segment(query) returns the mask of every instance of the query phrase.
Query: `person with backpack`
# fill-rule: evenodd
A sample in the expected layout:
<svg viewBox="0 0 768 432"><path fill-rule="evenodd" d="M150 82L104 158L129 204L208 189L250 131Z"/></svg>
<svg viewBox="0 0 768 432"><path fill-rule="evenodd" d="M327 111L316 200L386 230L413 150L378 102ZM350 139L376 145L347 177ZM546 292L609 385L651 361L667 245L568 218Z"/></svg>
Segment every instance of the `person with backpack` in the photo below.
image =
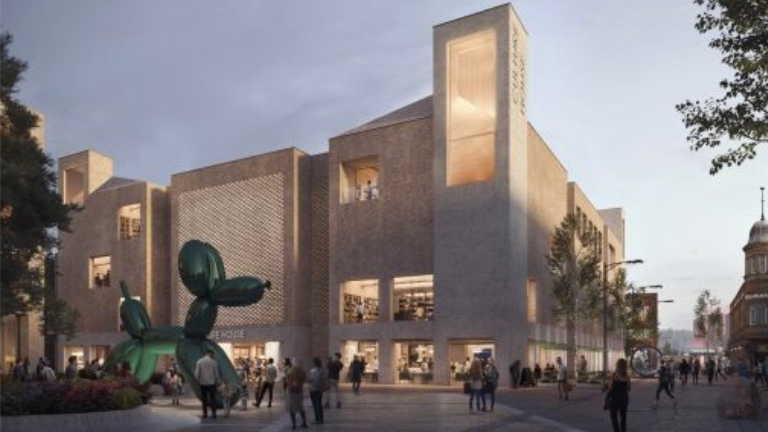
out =
<svg viewBox="0 0 768 432"><path fill-rule="evenodd" d="M653 408L658 407L660 394L663 390L673 401L673 406L677 406L674 396L670 390L670 380L673 379L673 375L670 370L666 363L662 362L658 373L659 377L658 388L657 386L656 397L655 402Z"/></svg>

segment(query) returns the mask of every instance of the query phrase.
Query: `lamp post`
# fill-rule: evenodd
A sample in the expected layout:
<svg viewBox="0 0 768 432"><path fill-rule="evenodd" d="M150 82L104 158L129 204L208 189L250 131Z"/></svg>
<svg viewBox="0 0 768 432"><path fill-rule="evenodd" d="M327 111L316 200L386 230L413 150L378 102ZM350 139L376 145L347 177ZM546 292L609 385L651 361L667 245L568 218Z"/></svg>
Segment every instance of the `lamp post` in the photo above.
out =
<svg viewBox="0 0 768 432"><path fill-rule="evenodd" d="M608 363L608 352L607 321L607 312L608 300L607 296L608 284L608 279L607 274L608 270L617 266L625 264L639 264L643 263L643 259L638 259L634 260L627 260L610 263L603 263L603 292L602 327L603 333L602 337L603 349L603 379L607 379Z"/></svg>

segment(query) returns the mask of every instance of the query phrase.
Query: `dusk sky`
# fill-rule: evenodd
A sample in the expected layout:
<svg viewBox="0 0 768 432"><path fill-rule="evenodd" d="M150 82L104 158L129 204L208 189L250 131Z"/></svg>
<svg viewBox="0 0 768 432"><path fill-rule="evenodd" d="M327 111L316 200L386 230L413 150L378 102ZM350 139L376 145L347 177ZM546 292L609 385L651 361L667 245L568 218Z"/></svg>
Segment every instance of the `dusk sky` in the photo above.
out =
<svg viewBox="0 0 768 432"><path fill-rule="evenodd" d="M432 93L432 26L502 4L499 0L230 0L218 1L186 0L2 0L1 28L15 36L10 53L30 63L18 98L46 116L47 150L54 159L90 148L115 160L115 175L169 185L172 174L293 146L312 154L327 152L329 138ZM661 328L692 329L694 300L703 289L710 289L726 309L743 280L743 251L751 225L760 218L760 186L768 186L768 147L759 148L759 158L711 177L708 173L712 152L691 152L675 103L719 95L718 82L732 73L720 63L720 54L707 46L710 37L693 29L698 8L691 0L523 0L511 2L529 33L528 94L529 120L597 208L623 207L626 213L626 259L643 259L646 263L629 267L629 279L637 285L664 284L659 297L676 303L660 305Z"/></svg>

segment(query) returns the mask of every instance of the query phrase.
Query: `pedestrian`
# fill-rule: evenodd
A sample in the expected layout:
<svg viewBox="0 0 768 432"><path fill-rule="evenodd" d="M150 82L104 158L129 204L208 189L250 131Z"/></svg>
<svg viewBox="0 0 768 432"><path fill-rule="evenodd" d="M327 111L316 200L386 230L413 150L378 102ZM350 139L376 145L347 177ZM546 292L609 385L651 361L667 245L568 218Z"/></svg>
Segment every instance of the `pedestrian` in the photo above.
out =
<svg viewBox="0 0 768 432"><path fill-rule="evenodd" d="M324 388L327 384L328 381L326 372L322 365L322 360L318 357L313 358L313 366L310 370L308 380L311 403L312 403L314 414L314 424L323 424L324 420L322 399Z"/></svg>
<svg viewBox="0 0 768 432"><path fill-rule="evenodd" d="M701 362L699 358L696 358L693 363L692 374L692 381L694 385L698 385L699 381L699 377L701 370Z"/></svg>
<svg viewBox="0 0 768 432"><path fill-rule="evenodd" d="M350 365L350 370L349 370L352 383L352 390L355 395L359 395L362 378L364 370L364 364L357 355L354 355L353 360Z"/></svg>
<svg viewBox="0 0 768 432"><path fill-rule="evenodd" d="M179 398L182 393L182 382L181 375L175 370L171 369L171 377L170 382L172 390L172 405L179 405L180 403Z"/></svg>
<svg viewBox="0 0 768 432"><path fill-rule="evenodd" d="M301 428L307 428L306 415L303 405L303 388L306 381L306 373L300 365L298 359L294 358L291 364L290 372L287 376L288 401L287 405L292 424L292 429L296 430L296 413L298 412L301 416L302 421Z"/></svg>
<svg viewBox="0 0 768 432"><path fill-rule="evenodd" d="M720 376L725 380L723 381L727 381L727 378L723 372L723 368L722 365L723 361L721 357L717 359L715 377L715 381L717 381L719 376Z"/></svg>
<svg viewBox="0 0 768 432"><path fill-rule="evenodd" d="M511 388L517 388L520 382L521 365L520 360L515 360L509 367L511 383Z"/></svg>
<svg viewBox="0 0 768 432"><path fill-rule="evenodd" d="M71 355L68 359L68 363L65 369L64 376L65 380L74 380L78 376L77 367L77 356Z"/></svg>
<svg viewBox="0 0 768 432"><path fill-rule="evenodd" d="M542 377L542 369L539 363L535 363L534 371L533 375L534 379L534 386L537 386Z"/></svg>
<svg viewBox="0 0 768 432"><path fill-rule="evenodd" d="M687 360L683 358L679 366L679 372L681 380L681 385L686 386L688 381L688 377L690 370L690 365Z"/></svg>
<svg viewBox="0 0 768 432"><path fill-rule="evenodd" d="M614 432L627 432L627 412L629 400L628 394L631 389L631 379L628 372L628 363L626 359L620 357L617 361L615 370L611 378L610 388L606 396L609 400L610 416Z"/></svg>
<svg viewBox="0 0 768 432"><path fill-rule="evenodd" d="M707 361L706 368L707 377L708 381L708 385L712 385L713 380L715 373L715 363L714 361L710 356Z"/></svg>
<svg viewBox="0 0 768 432"><path fill-rule="evenodd" d="M470 383L470 388L469 409L471 414L473 411L473 401L476 405L478 413L481 409L481 397L482 399L483 406L485 406L485 398L482 391L483 371L479 358L474 358L470 364L468 372Z"/></svg>
<svg viewBox="0 0 768 432"><path fill-rule="evenodd" d="M493 358L489 358L486 366L484 375L485 379L485 392L490 395L490 411L494 411L495 403L495 395L498 385L499 373L497 369Z"/></svg>
<svg viewBox="0 0 768 432"><path fill-rule="evenodd" d="M46 361L41 371L42 376L42 380L48 382L56 382L57 380L56 374L50 365L50 361Z"/></svg>
<svg viewBox="0 0 768 432"><path fill-rule="evenodd" d="M342 404L340 397L339 384L342 369L344 367L341 361L341 354L337 351L331 359L330 358L327 368L327 372L329 383L329 389L324 394L324 408L330 408L331 394L335 392L336 398L336 409L341 408Z"/></svg>
<svg viewBox="0 0 768 432"><path fill-rule="evenodd" d="M27 380L26 370L23 364L23 359L17 359L12 371L13 377L15 381L23 382Z"/></svg>
<svg viewBox="0 0 768 432"><path fill-rule="evenodd" d="M586 379L587 367L587 361L584 355L581 355L580 358L578 365L577 371L577 377L580 381Z"/></svg>
<svg viewBox="0 0 768 432"><path fill-rule="evenodd" d="M569 400L568 392L567 383L568 372L567 367L563 363L561 357L557 357L556 361L557 367L557 386L558 390L559 400Z"/></svg>
<svg viewBox="0 0 768 432"><path fill-rule="evenodd" d="M288 390L288 379L290 375L292 368L292 364L291 359L286 357L284 360L283 369L283 385L284 393L287 394Z"/></svg>
<svg viewBox="0 0 768 432"><path fill-rule="evenodd" d="M225 412L224 416L225 418L230 416L231 408L231 402L232 394L231 389L227 381L225 379L218 388L222 402Z"/></svg>
<svg viewBox="0 0 768 432"><path fill-rule="evenodd" d="M258 409L260 406L260 404L266 392L269 391L269 398L267 407L271 409L273 398L273 394L274 384L277 379L278 371L277 367L274 364L274 359L269 357L265 371L266 376L261 387L260 391L258 391L258 395L254 404Z"/></svg>
<svg viewBox="0 0 768 432"><path fill-rule="evenodd" d="M658 385L656 393L656 397L655 402L653 408L658 407L660 394L663 390L673 401L673 406L677 406L674 396L670 390L670 380L674 379L670 369L666 363L662 361L660 368L658 372Z"/></svg>
<svg viewBox="0 0 768 432"><path fill-rule="evenodd" d="M363 323L365 310L365 309L363 304L361 300L357 305L355 309L356 311L357 323Z"/></svg>
<svg viewBox="0 0 768 432"><path fill-rule="evenodd" d="M201 358L197 362L194 376L199 384L202 402L203 418L208 418L208 407L211 406L212 418L217 418L217 405L216 398L217 384L222 381L218 363L215 359L215 352L211 349L207 349L206 354Z"/></svg>

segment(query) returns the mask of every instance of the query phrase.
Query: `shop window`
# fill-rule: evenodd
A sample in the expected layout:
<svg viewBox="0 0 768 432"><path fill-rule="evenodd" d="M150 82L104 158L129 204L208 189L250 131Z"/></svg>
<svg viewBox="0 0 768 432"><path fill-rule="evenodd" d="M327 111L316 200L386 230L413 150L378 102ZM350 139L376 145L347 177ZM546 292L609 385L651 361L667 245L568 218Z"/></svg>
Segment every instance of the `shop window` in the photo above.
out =
<svg viewBox="0 0 768 432"><path fill-rule="evenodd" d="M111 287L111 256L100 256L98 257L94 257L90 259L90 288L96 288Z"/></svg>
<svg viewBox="0 0 768 432"><path fill-rule="evenodd" d="M527 286L527 314L528 322L535 323L537 319L537 283L535 279L529 279Z"/></svg>
<svg viewBox="0 0 768 432"><path fill-rule="evenodd" d="M449 344L449 365L451 373L451 382L454 384L465 382L468 378L468 373L472 360L476 358L485 360L495 357L495 347L492 342L476 341L471 342L459 342ZM500 372L502 371L501 365L497 364Z"/></svg>
<svg viewBox="0 0 768 432"><path fill-rule="evenodd" d="M495 142L497 101L496 76L496 31L488 30L448 43L448 63L447 164L447 185L452 186L492 180L495 173Z"/></svg>
<svg viewBox="0 0 768 432"><path fill-rule="evenodd" d="M118 214L119 236L120 240L129 240L133 238L138 238L141 232L141 204L133 204L120 207Z"/></svg>
<svg viewBox="0 0 768 432"><path fill-rule="evenodd" d="M64 180L63 178L64 192L63 196L65 204L72 204L81 205L84 203L85 189L85 176L82 167L76 168L66 169L64 172Z"/></svg>
<svg viewBox="0 0 768 432"><path fill-rule="evenodd" d="M343 162L340 167L340 202L344 204L363 201L379 200L381 196L380 169L378 156L370 156Z"/></svg>
<svg viewBox="0 0 768 432"><path fill-rule="evenodd" d="M434 280L433 275L421 275L419 276L400 277L394 278L393 291L394 306L393 311L395 321L429 321L434 319Z"/></svg>
<svg viewBox="0 0 768 432"><path fill-rule="evenodd" d="M394 344L396 361L395 368L397 372L397 383L412 384L430 384L433 382L434 364L434 344L430 341L410 341L408 342L400 342Z"/></svg>
<svg viewBox="0 0 768 432"><path fill-rule="evenodd" d="M341 319L341 323L359 323L374 322L378 321L379 315L379 287L378 280L372 279L370 280L365 280L347 281L341 285L342 312Z"/></svg>
<svg viewBox="0 0 768 432"><path fill-rule="evenodd" d="M343 342L341 350L342 358L342 362L347 370L352 362L356 357L364 363L364 377L367 382L378 382L379 364L379 346L377 341L367 341L349 340Z"/></svg>
<svg viewBox="0 0 768 432"><path fill-rule="evenodd" d="M83 346L75 345L64 345L64 363L67 364L68 360L71 356L75 356L77 360L76 361L77 368L80 369L84 368L84 353L85 351Z"/></svg>
<svg viewBox="0 0 768 432"><path fill-rule="evenodd" d="M94 345L90 347L90 358L92 363L95 362L100 367L103 365L111 350L111 347L108 345Z"/></svg>

